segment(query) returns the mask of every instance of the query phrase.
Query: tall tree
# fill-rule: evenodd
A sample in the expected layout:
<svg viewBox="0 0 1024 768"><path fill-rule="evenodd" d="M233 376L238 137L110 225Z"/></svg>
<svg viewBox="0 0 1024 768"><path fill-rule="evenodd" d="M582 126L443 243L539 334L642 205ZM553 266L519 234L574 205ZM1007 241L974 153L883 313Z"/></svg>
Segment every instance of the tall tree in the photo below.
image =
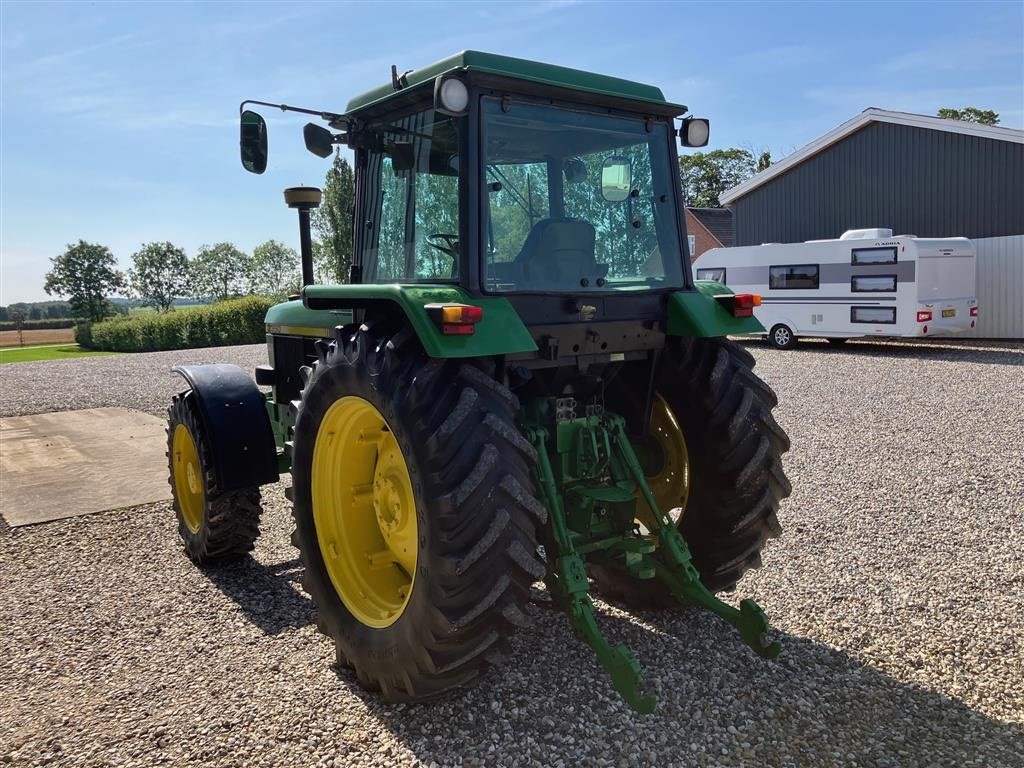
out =
<svg viewBox="0 0 1024 768"><path fill-rule="evenodd" d="M758 157L755 171L759 173L772 165L772 160L770 151L766 149L761 152Z"/></svg>
<svg viewBox="0 0 1024 768"><path fill-rule="evenodd" d="M746 180L757 171L757 163L752 153L746 149L733 148L715 150L708 152L696 152L680 157L680 170L686 206L715 208L720 207L719 198L722 192Z"/></svg>
<svg viewBox="0 0 1024 768"><path fill-rule="evenodd" d="M161 312L169 311L173 306L173 302L176 297L186 295L190 288L189 264L185 251L169 242L155 242L143 245L141 249L132 255L133 266L129 273L129 281L132 292L146 304L154 307Z"/></svg>
<svg viewBox="0 0 1024 768"><path fill-rule="evenodd" d="M249 272L249 256L230 243L222 242L211 246L202 246L191 262L191 279L193 291L205 297L213 297L221 300L244 293L247 288Z"/></svg>
<svg viewBox="0 0 1024 768"><path fill-rule="evenodd" d="M250 263L249 282L250 292L274 298L280 298L297 291L301 285L301 277L299 257L295 250L275 240L269 240L255 247Z"/></svg>
<svg viewBox="0 0 1024 768"><path fill-rule="evenodd" d="M945 107L938 110L937 116L942 118L995 126L999 124L1000 120L999 114L992 110L985 110L978 108L969 106L962 109L950 108Z"/></svg>
<svg viewBox="0 0 1024 768"><path fill-rule="evenodd" d="M116 261L110 250L105 246L79 240L77 244L68 245L64 253L51 259L52 267L46 276L44 288L47 293L69 297L69 302L76 317L93 321L100 321L110 313L110 304L106 299L107 294L125 289L125 281L123 273L116 269Z"/></svg>
<svg viewBox="0 0 1024 768"><path fill-rule="evenodd" d="M352 222L352 212L354 204L354 177L352 167L338 150L335 154L332 166L326 175L321 206L313 211L310 222L315 233L314 252L314 262L318 280L337 283L348 283L352 258L353 241Z"/></svg>

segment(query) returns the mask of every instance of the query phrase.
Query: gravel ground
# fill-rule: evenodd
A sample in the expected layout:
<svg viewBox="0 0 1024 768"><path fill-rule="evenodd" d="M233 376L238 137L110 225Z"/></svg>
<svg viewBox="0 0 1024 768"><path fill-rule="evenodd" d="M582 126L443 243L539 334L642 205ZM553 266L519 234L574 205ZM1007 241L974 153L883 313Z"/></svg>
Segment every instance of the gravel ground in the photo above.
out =
<svg viewBox="0 0 1024 768"><path fill-rule="evenodd" d="M786 645L775 663L756 660L720 621L697 611L633 616L602 603L600 621L614 639L630 644L660 695L656 715L636 716L615 696L592 654L574 639L564 616L534 607L535 626L517 635L510 663L475 687L424 706L387 706L362 693L347 672L332 670L333 648L314 628L312 606L300 590L282 486L267 489L264 532L251 559L204 574L180 553L169 503L0 532L0 763L19 765L320 765L683 766L695 765L1024 766L1024 567L1024 452L1020 447L1024 393L1024 348L1005 344L934 346L853 343L840 350L809 343L786 353L752 345L760 373L780 394L779 419L794 440L786 465L795 489L779 516L787 532L765 552L764 568L743 578L736 596L755 597L768 612ZM221 359L252 367L263 355L254 347L11 365L0 368L0 415L117 404L160 414L177 383L165 373L173 362Z"/></svg>

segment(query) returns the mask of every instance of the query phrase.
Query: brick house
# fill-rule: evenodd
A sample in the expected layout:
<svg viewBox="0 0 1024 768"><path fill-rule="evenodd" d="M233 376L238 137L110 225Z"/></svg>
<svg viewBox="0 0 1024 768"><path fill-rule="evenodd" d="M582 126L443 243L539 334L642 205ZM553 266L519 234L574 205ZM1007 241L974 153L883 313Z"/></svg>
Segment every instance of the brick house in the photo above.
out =
<svg viewBox="0 0 1024 768"><path fill-rule="evenodd" d="M734 235L732 210L724 208L694 208L685 208L686 228L688 234L691 262L704 252L712 248L732 246Z"/></svg>

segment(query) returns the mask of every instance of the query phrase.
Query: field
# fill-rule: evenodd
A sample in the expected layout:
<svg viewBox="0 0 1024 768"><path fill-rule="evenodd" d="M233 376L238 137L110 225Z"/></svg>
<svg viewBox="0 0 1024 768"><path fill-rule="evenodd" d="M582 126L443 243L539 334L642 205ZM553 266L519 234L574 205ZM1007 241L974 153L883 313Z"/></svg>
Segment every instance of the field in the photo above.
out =
<svg viewBox="0 0 1024 768"><path fill-rule="evenodd" d="M631 613L601 600L598 620L612 638L633 648L660 703L653 716L629 712L562 613L530 606L532 626L515 634L509 658L474 685L419 706L383 703L336 662L333 645L317 629L316 609L301 588L302 565L288 539L294 527L284 491L290 479L264 488L261 535L251 556L224 567L200 570L183 554L170 501L8 530L0 520L0 648L0 766L79 765L344 766L348 767L591 766L766 766L955 767L1020 768L1024 763L1024 589L1019 543L1024 539L1024 453L1020 449L1020 405L1024 400L1024 345L1008 343L906 344L851 342L840 350L809 341L788 352L751 344L759 375L779 393L778 420L793 440L784 462L794 490L780 510L783 537L768 543L762 568L747 574L727 601L753 597L768 613L784 651L773 663L755 658L724 623L697 609ZM185 384L167 371L177 363L232 362L248 371L265 360L266 348L255 345L4 366L0 374L0 417L115 405L165 416L168 401Z"/></svg>
<svg viewBox="0 0 1024 768"><path fill-rule="evenodd" d="M23 331L23 339L25 347L51 344L66 344L74 341L74 328L65 329L36 329ZM0 331L0 348L15 347L22 346L18 331Z"/></svg>
<svg viewBox="0 0 1024 768"><path fill-rule="evenodd" d="M0 364L69 359L111 355L116 353L83 349L76 344L52 344L54 345L0 348ZM44 331L40 333L50 333L50 331Z"/></svg>

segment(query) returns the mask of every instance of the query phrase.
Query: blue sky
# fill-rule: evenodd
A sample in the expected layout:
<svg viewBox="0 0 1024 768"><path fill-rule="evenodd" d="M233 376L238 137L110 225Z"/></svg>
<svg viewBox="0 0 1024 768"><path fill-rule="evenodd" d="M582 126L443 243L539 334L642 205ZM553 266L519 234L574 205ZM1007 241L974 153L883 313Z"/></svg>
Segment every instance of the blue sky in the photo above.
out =
<svg viewBox="0 0 1024 768"><path fill-rule="evenodd" d="M237 105L244 97L342 111L349 96L387 80L392 62L404 71L471 47L650 82L713 123L711 147L769 148L777 160L870 106L930 114L941 106L977 106L1000 111L1003 126L1024 125L1024 2L814 3L408 3L49 3L4 1L0 8L0 304L46 298L41 285L51 257L79 238L109 245L124 267L143 242L169 239L193 254L201 244L229 240L248 250L269 237L297 245L296 216L283 205L281 189L296 184L321 184L327 164L302 149L301 118L269 114L271 155L269 171L259 178L241 170L237 149Z"/></svg>

